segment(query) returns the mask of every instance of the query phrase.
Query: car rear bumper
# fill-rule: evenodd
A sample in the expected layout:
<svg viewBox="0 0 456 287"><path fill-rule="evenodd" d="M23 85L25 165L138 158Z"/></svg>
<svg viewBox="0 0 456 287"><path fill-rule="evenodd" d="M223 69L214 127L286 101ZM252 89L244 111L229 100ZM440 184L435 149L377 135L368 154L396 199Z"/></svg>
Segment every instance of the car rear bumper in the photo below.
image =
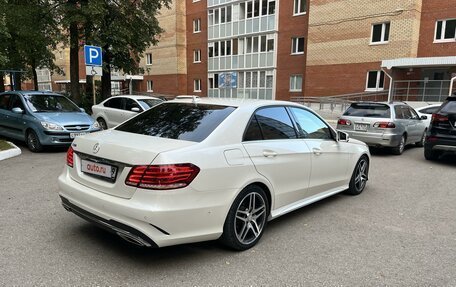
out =
<svg viewBox="0 0 456 287"><path fill-rule="evenodd" d="M397 134L385 133L379 133L359 132L343 130L341 130L349 134L350 137L361 141L366 143L367 145L372 146L393 147L398 146L401 140L401 135Z"/></svg>
<svg viewBox="0 0 456 287"><path fill-rule="evenodd" d="M97 191L75 181L70 177L66 167L64 171L58 180L60 189L60 197L65 208L81 217L115 233L125 239L138 245L162 247L172 245L218 239L222 233L225 218L236 190L223 190L211 192L202 192L186 189L159 191L146 190L138 189L131 199L120 198Z"/></svg>
<svg viewBox="0 0 456 287"><path fill-rule="evenodd" d="M455 152L456 154L456 137L454 136L445 137L431 136L426 138L425 145L425 149L432 150L444 151Z"/></svg>

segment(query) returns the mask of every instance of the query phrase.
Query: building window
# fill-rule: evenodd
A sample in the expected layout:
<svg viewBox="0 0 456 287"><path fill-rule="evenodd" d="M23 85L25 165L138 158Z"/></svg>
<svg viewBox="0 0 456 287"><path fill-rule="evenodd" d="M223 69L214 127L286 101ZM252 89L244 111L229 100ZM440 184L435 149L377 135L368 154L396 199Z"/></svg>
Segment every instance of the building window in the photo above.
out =
<svg viewBox="0 0 456 287"><path fill-rule="evenodd" d="M194 51L194 63L200 63L201 61L201 50L199 49L195 50Z"/></svg>
<svg viewBox="0 0 456 287"><path fill-rule="evenodd" d="M152 65L153 60L152 55L151 53L147 53L146 56L146 64L148 65Z"/></svg>
<svg viewBox="0 0 456 287"><path fill-rule="evenodd" d="M456 41L456 19L450 19L448 20L441 20L436 22L436 26L435 39L436 42L449 42Z"/></svg>
<svg viewBox="0 0 456 287"><path fill-rule="evenodd" d="M201 92L201 79L194 79L194 92Z"/></svg>
<svg viewBox="0 0 456 287"><path fill-rule="evenodd" d="M151 80L147 80L147 92L153 92L153 81Z"/></svg>
<svg viewBox="0 0 456 287"><path fill-rule="evenodd" d="M194 20L193 21L193 32L196 33L202 32L201 31L201 19L196 19Z"/></svg>
<svg viewBox="0 0 456 287"><path fill-rule="evenodd" d="M290 78L290 92L301 92L302 90L302 75L292 75Z"/></svg>
<svg viewBox="0 0 456 287"><path fill-rule="evenodd" d="M390 24L391 23L387 22L385 23L373 24L372 26L371 39L371 44L380 44L387 43L389 40Z"/></svg>
<svg viewBox="0 0 456 287"><path fill-rule="evenodd" d="M366 91L370 91L383 90L384 88L384 80L385 76L383 71L369 71L367 75Z"/></svg>
<svg viewBox="0 0 456 287"><path fill-rule="evenodd" d="M307 0L294 0L294 15L301 15L306 13L306 8Z"/></svg>
<svg viewBox="0 0 456 287"><path fill-rule="evenodd" d="M292 38L292 54L303 54L304 52L304 37L301 37L297 38Z"/></svg>

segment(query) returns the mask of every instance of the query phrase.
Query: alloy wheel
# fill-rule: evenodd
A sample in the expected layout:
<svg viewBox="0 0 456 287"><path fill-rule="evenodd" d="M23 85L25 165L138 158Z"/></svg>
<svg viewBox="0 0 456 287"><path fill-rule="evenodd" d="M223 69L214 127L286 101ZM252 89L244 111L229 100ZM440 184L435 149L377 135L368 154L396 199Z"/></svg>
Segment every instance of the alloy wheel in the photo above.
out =
<svg viewBox="0 0 456 287"><path fill-rule="evenodd" d="M364 188L367 182L368 178L368 164L367 160L363 158L363 159L360 160L356 169L355 176L355 187L357 191L362 191Z"/></svg>
<svg viewBox="0 0 456 287"><path fill-rule="evenodd" d="M253 192L246 195L241 201L236 211L235 222L235 233L237 238L240 243L247 245L252 243L260 236L265 225L267 213L266 215L266 203L263 198L259 193Z"/></svg>

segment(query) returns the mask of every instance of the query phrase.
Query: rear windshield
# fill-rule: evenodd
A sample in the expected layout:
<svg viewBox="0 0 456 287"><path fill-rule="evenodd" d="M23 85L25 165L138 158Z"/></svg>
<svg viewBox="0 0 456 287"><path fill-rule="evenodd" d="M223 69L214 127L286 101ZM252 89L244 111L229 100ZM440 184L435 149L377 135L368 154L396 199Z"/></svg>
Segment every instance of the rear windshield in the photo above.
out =
<svg viewBox="0 0 456 287"><path fill-rule="evenodd" d="M174 139L197 142L201 142L214 131L216 127L234 111L235 107L202 104L178 103L166 103L152 108L135 117L116 128L116 130L138 134Z"/></svg>
<svg viewBox="0 0 456 287"><path fill-rule="evenodd" d="M441 110L440 111L440 112L447 113L456 113L456 101L454 100L450 100L452 101L448 101L443 105Z"/></svg>
<svg viewBox="0 0 456 287"><path fill-rule="evenodd" d="M150 108L163 102L163 100L157 99L138 99L139 104L141 105L144 110L148 110Z"/></svg>
<svg viewBox="0 0 456 287"><path fill-rule="evenodd" d="M345 116L362 117L385 118L390 118L391 114L390 112L390 108L388 105L380 104L352 104L346 111L344 114Z"/></svg>

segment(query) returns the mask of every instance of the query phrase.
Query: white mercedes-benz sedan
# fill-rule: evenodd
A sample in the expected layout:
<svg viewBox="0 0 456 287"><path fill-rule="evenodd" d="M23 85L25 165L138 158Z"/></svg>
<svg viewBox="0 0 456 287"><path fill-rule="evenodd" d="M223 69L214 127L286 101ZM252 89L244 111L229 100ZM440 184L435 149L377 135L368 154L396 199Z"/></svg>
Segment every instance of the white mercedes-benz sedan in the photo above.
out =
<svg viewBox="0 0 456 287"><path fill-rule="evenodd" d="M342 192L354 195L362 193L368 179L370 156L368 148L364 143L350 138L344 132L337 132L313 111L299 104L276 101L226 100L194 98L164 102L142 113L112 129L75 138L67 153L66 167L58 179L62 204L67 210L116 234L128 241L141 246L156 247L218 239L233 249L244 250L253 246L260 240L268 221L327 197Z"/></svg>

